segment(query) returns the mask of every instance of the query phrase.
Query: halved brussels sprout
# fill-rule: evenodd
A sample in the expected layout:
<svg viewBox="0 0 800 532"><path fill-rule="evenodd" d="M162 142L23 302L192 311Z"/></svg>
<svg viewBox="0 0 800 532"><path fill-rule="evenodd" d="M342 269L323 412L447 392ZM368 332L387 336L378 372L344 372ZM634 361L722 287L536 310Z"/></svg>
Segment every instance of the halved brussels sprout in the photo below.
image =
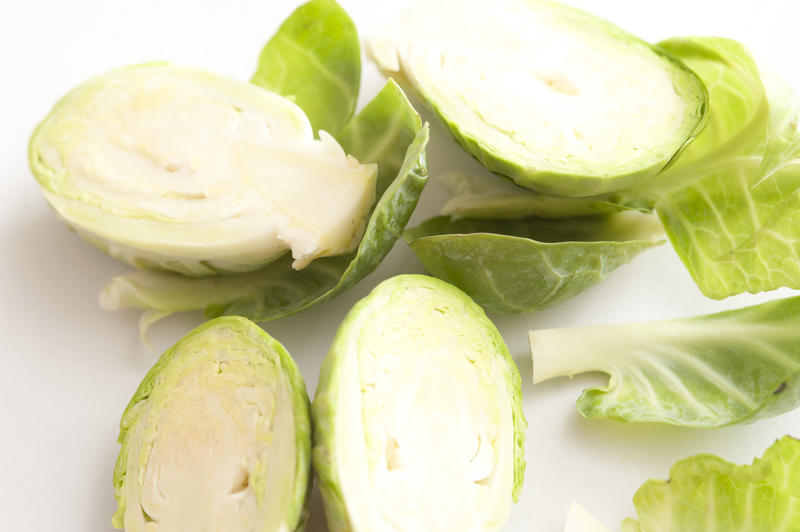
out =
<svg viewBox="0 0 800 532"><path fill-rule="evenodd" d="M88 81L63 98L35 132L30 142L30 164L50 204L69 225L116 257L135 265L197 275L254 270L292 250L294 268L301 268L317 257L343 254L355 248L364 231L365 218L374 201L376 166L359 164L325 131L315 140L311 124L301 108L288 99L250 84L189 68L155 64L117 70Z"/></svg>
<svg viewBox="0 0 800 532"><path fill-rule="evenodd" d="M392 80L354 117L359 88L361 60L359 38L352 20L334 0L310 0L291 14L263 49L250 85L189 69L152 65L119 71L93 81L66 98L33 136L30 155L32 167L47 196L66 220L94 243L142 270L114 278L100 296L101 307L112 309L128 306L143 307L141 330L170 313L204 308L210 318L225 314L265 321L298 312L348 289L377 267L403 230L427 181L425 150L429 132L401 89ZM55 172L50 166L63 167L64 157L64 146L80 173ZM89 151L69 151L88 138L93 142ZM85 98L98 100L97 105L85 106ZM117 121L105 123L104 112Z"/></svg>
<svg viewBox="0 0 800 532"><path fill-rule="evenodd" d="M310 480L310 428L307 392L298 368L283 346L247 319L238 317L224 317L202 324L164 353L145 377L122 416L119 440L122 446L113 475L118 509L112 520L114 526L133 532L180 532L206 530L281 532L299 530L304 525Z"/></svg>
<svg viewBox="0 0 800 532"><path fill-rule="evenodd" d="M341 326L323 366L312 410L314 429L313 461L319 478L330 531L376 530L499 530L508 518L511 501L516 499L523 481L525 422L522 411L519 373L498 331L479 306L454 287L436 279L419 275L402 275L383 282L352 309Z"/></svg>
<svg viewBox="0 0 800 532"><path fill-rule="evenodd" d="M620 189L651 177L660 172L701 129L706 109L706 89L694 73L669 54L592 15L548 1L518 0L445 0L412 9L368 41L368 51L385 74L403 78L436 111L457 141L488 169L508 177L523 187L558 196L585 197Z"/></svg>

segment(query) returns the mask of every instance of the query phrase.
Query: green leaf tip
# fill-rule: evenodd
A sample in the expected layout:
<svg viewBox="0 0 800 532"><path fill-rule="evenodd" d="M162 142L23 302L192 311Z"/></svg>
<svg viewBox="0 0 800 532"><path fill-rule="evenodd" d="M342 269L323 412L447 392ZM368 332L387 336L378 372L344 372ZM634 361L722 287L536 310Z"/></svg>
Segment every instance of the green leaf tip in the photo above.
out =
<svg viewBox="0 0 800 532"><path fill-rule="evenodd" d="M252 83L290 98L302 108L309 118L315 133L321 130L334 134L348 122L354 112L359 90L361 70L361 55L358 35L354 24L347 13L334 0L311 0L298 8L284 21L277 32L263 48Z"/></svg>

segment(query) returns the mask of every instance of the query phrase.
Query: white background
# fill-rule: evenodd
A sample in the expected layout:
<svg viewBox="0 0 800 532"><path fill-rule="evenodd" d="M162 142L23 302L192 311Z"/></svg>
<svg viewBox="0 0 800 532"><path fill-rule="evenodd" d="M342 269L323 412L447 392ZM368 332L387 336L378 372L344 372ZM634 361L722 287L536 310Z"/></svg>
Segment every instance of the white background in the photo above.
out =
<svg viewBox="0 0 800 532"><path fill-rule="evenodd" d="M60 96L87 78L119 66L158 60L200 67L246 81L252 74L261 47L297 3L290 0L214 1L0 0L0 319L0 531L108 532L115 507L111 478L118 447L115 442L120 413L156 356L139 343L136 311L102 312L95 297L110 277L130 268L108 257L67 230L48 208L26 164L29 133ZM779 436L800 433L800 411L750 425L710 431L581 419L573 405L582 388L600 381L598 376L556 380L533 387L526 333L530 329L674 317L722 310L790 293L735 297L724 301L710 301L699 292L669 246L647 252L616 272L606 281L552 310L521 316L493 316L520 368L524 385L524 408L528 421L526 478L519 504L513 508L507 531L561 531L570 500L579 500L609 527L633 513L631 498L637 487L649 477L665 477L672 462L694 453L713 452L738 462L749 462ZM730 36L746 43L757 56L800 91L800 61L796 56L800 7L793 1L676 1L662 2L573 0L574 4L594 12L653 42L674 35L698 34ZM379 269L351 291L299 315L265 324L265 329L285 344L299 364L313 398L319 367L339 322L350 307L382 279L404 272L422 272L421 266L405 244L399 242ZM428 151L432 180L412 220L412 225L438 212L446 196L434 177L450 169L481 170L435 123ZM363 35L406 2L343 1ZM153 327L150 338L159 353L203 320L198 313L171 318ZM365 61L360 106L374 95L383 82L373 65ZM315 491L308 531L325 531L320 499Z"/></svg>

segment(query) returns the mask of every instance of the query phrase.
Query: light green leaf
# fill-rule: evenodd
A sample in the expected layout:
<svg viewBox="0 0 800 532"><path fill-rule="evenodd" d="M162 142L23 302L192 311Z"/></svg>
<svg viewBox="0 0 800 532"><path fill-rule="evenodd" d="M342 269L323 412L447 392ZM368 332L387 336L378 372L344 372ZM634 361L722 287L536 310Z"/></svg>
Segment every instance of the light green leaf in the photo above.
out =
<svg viewBox="0 0 800 532"><path fill-rule="evenodd" d="M706 128L669 170L647 183L618 194L614 201L631 206L646 204L656 208L673 246L703 293L712 298L722 298L744 292L760 292L782 287L800 288L800 134L797 130L800 102L783 83L771 76L761 77L746 49L733 41L717 38L688 38L667 41L661 45L693 67L708 86L710 98L710 119Z"/></svg>
<svg viewBox="0 0 800 532"><path fill-rule="evenodd" d="M608 215L599 215L553 220L531 217L519 220L497 220L453 219L443 216L430 219L419 226L406 231L404 237L430 273L456 285L487 309L508 313L521 313L554 305L576 295L590 286L604 279L612 271L642 252L663 242L655 240L662 234L660 224L654 216L631 212Z"/></svg>
<svg viewBox="0 0 800 532"><path fill-rule="evenodd" d="M359 38L354 24L345 11L333 0L311 0L298 8L283 24L262 50L256 72L250 82L289 98L304 110L312 125L315 134L321 129L333 134L341 129L348 121L354 112L359 89L361 68Z"/></svg>
<svg viewBox="0 0 800 532"><path fill-rule="evenodd" d="M170 312L204 309L209 317L225 314L246 316L256 321L266 321L295 313L328 299L350 287L374 270L402 232L427 181L425 149L428 139L428 126L423 124L403 93L393 81L389 81L382 90L341 132L340 141L345 149L361 161L378 163L377 192L381 197L371 212L365 233L356 252L347 255L317 259L301 271L292 270L288 256L255 272L198 279L152 271L140 271L114 278L101 295L101 305L107 308L134 307Z"/></svg>
<svg viewBox="0 0 800 532"><path fill-rule="evenodd" d="M798 484L800 469L800 441L787 435L774 444L750 465L736 465L712 455L699 455L679 461L671 468L669 480L649 480L641 486L633 497L638 519L627 519L622 526L624 532L708 532L712 531L737 532L793 532L800 529L800 490Z"/></svg>
<svg viewBox="0 0 800 532"><path fill-rule="evenodd" d="M586 418L606 418L630 422L660 422L693 427L716 427L774 416L795 408L800 404L800 295L731 311L696 317L662 321L577 328L531 331L530 338L534 369L534 383L557 377L597 371L610 375L609 386L587 389L578 400L578 410Z"/></svg>

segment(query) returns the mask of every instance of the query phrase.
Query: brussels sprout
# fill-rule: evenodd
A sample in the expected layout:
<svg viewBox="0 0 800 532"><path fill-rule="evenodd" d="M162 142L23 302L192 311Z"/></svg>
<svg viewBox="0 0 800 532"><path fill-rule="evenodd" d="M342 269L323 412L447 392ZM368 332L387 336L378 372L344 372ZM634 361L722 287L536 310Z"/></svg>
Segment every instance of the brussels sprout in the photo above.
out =
<svg viewBox="0 0 800 532"><path fill-rule="evenodd" d="M489 170L508 177L523 187L558 196L584 197L621 189L658 174L702 128L706 109L706 89L696 75L678 60L609 23L575 9L547 1L524 0L446 0L412 10L368 41L368 51L383 73L403 79L432 107L457 141Z"/></svg>
<svg viewBox="0 0 800 532"><path fill-rule="evenodd" d="M334 532L348 530L500 530L508 517L511 501L517 498L524 475L524 433L526 426L522 411L520 375L500 335L481 308L455 287L422 275L402 275L383 282L352 309L341 326L322 367L319 385L312 407L314 434L313 462L320 482L329 528Z"/></svg>
<svg viewBox="0 0 800 532"><path fill-rule="evenodd" d="M236 317L224 317L202 324L165 352L145 377L122 416L119 440L122 446L113 475L118 508L112 523L129 531L176 532L208 530L243 531L290 531L303 529L310 483L310 428L307 392L298 368L283 346L247 319Z"/></svg>
<svg viewBox="0 0 800 532"><path fill-rule="evenodd" d="M158 64L120 70L91 81L67 96L32 136L30 164L47 197L64 219L86 238L142 270L115 278L100 295L100 305L108 310L132 305L146 309L140 322L142 330L170 313L204 308L209 318L227 314L265 321L298 312L346 290L376 268L402 232L427 181L425 150L429 131L400 88L392 80L354 117L361 66L358 34L348 14L333 0L311 0L291 14L263 49L250 85L195 70Z"/></svg>
<svg viewBox="0 0 800 532"><path fill-rule="evenodd" d="M285 98L252 85L193 69L157 64L114 71L87 82L65 97L35 131L30 144L30 163L48 201L67 223L114 256L141 267L154 267L194 275L254 270L292 250L294 268L301 268L317 257L343 254L355 248L363 233L365 217L374 201L376 166L364 165L347 156L335 140L323 131L315 141L310 123L301 108Z"/></svg>
<svg viewBox="0 0 800 532"><path fill-rule="evenodd" d="M364 231L366 218L375 201L376 165L363 165L347 154L333 137L353 115L360 78L360 53L356 28L345 11L332 0L312 0L294 11L264 48L251 85L198 70L154 64L114 71L86 82L62 99L33 133L29 151L30 165L47 199L61 217L80 234L112 255L140 268L172 271L192 276L252 271L274 261L291 249L294 269L303 268L316 258L345 254L356 248Z"/></svg>

